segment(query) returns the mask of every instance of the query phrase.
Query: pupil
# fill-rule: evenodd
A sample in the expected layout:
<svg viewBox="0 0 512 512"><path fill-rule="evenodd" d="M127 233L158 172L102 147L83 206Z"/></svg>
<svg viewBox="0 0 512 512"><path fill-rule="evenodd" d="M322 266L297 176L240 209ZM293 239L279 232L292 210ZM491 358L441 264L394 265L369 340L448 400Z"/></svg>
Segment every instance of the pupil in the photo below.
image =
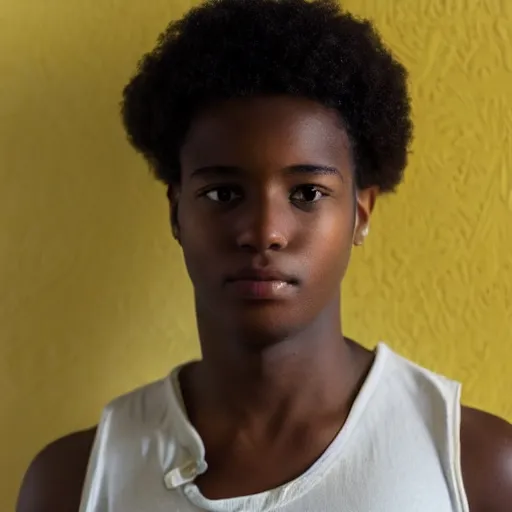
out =
<svg viewBox="0 0 512 512"><path fill-rule="evenodd" d="M314 200L316 197L316 192L314 188L312 187L305 187L304 192L304 199L309 202L314 201Z"/></svg>
<svg viewBox="0 0 512 512"><path fill-rule="evenodd" d="M224 202L229 202L230 198L231 198L230 193L231 192L227 189L225 188L223 189L219 189L218 192L219 201Z"/></svg>

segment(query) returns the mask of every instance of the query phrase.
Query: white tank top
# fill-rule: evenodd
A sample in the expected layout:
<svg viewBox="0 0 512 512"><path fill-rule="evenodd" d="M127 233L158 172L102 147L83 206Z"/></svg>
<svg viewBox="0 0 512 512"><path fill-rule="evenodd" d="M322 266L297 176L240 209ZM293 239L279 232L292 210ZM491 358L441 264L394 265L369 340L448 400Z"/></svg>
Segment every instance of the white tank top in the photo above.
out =
<svg viewBox="0 0 512 512"><path fill-rule="evenodd" d="M377 346L375 361L342 429L320 458L300 477L280 487L250 496L212 501L204 497L194 482L196 476L206 470L205 451L201 438L187 419L178 382L178 367L167 377L114 400L103 413L91 455L79 512L189 512L201 510L232 512L469 512L461 475L460 456L460 385L422 368L397 355L382 343Z"/></svg>

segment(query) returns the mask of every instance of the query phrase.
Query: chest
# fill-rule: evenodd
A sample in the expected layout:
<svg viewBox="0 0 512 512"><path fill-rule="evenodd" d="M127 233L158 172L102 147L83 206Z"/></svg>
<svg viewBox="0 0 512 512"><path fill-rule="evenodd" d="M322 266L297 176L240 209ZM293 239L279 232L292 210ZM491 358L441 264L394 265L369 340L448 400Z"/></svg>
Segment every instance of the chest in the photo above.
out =
<svg viewBox="0 0 512 512"><path fill-rule="evenodd" d="M149 512L193 512L201 510L240 512L319 512L393 512L405 510L409 512L459 512L452 500L444 474L435 455L424 450L416 460L407 451L384 454L381 449L377 454L370 446L358 452L357 457L350 453L334 457L329 461L320 461L320 467L315 467L288 484L254 496L216 500L206 498L194 482L173 490L165 489L160 468L147 467L138 471L126 471L117 480L113 477L107 490L108 497L103 506L92 508L90 512L138 512L142 510ZM241 475L239 481L247 480L247 475Z"/></svg>
<svg viewBox="0 0 512 512"><path fill-rule="evenodd" d="M303 432L292 435L283 442L277 444L241 445L234 443L224 446L208 458L209 471L197 478L195 483L203 495L213 499L223 499L235 496L242 496L253 495L281 487L299 478L311 468L322 456L336 435L338 427L330 429L321 427L318 432Z"/></svg>

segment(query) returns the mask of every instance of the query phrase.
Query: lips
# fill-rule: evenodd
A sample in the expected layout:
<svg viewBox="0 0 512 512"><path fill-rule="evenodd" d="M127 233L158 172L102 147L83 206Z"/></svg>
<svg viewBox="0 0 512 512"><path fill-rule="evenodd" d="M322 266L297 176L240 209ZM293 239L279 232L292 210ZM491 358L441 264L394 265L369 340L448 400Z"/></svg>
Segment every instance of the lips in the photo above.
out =
<svg viewBox="0 0 512 512"><path fill-rule="evenodd" d="M292 276L271 268L266 269L246 268L227 278L227 282L244 281L254 281L267 282L272 281L279 282L283 282L291 284L297 284L298 282L296 278Z"/></svg>
<svg viewBox="0 0 512 512"><path fill-rule="evenodd" d="M234 293L238 298L252 300L274 300L288 298L294 293L298 282L297 278L276 269L268 268L264 269L246 268L229 277L226 281L228 289Z"/></svg>

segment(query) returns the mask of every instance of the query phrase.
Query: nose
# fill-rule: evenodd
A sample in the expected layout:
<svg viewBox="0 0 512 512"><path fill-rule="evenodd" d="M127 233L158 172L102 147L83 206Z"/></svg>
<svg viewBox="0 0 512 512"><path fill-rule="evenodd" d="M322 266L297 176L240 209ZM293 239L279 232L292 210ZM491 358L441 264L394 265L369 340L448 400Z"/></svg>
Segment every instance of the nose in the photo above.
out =
<svg viewBox="0 0 512 512"><path fill-rule="evenodd" d="M259 198L246 204L235 221L236 237L237 246L241 249L253 252L280 251L288 247L292 221L285 205L281 204L276 198Z"/></svg>

